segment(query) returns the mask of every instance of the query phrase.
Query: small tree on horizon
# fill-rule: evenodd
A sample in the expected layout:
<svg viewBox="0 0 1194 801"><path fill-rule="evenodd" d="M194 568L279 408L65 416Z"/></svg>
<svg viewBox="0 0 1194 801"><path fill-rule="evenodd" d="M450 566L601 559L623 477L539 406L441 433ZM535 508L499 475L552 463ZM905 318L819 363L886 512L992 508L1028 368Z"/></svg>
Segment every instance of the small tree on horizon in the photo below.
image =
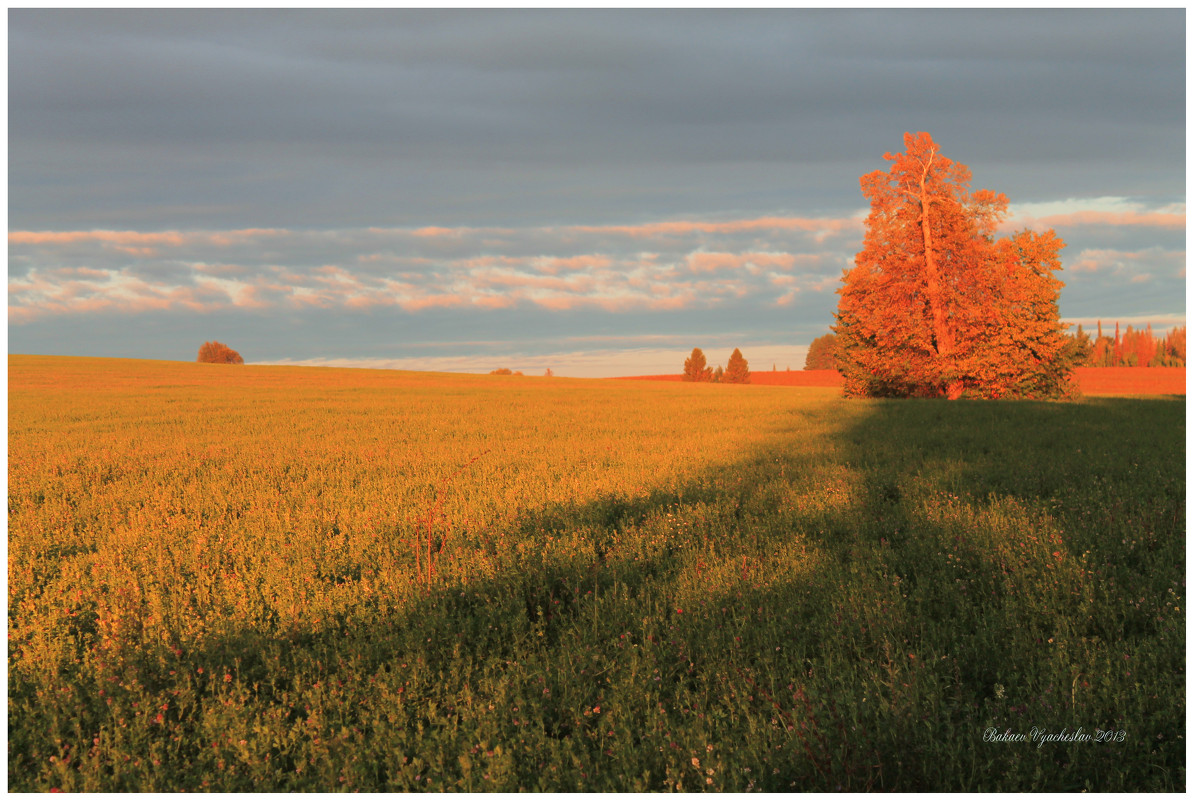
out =
<svg viewBox="0 0 1194 801"><path fill-rule="evenodd" d="M712 369L708 368L706 358L702 350L698 347L693 349L692 353L689 358L685 360L684 366L683 381L690 382L711 382L713 375Z"/></svg>
<svg viewBox="0 0 1194 801"><path fill-rule="evenodd" d="M224 364L243 364L244 360L238 352L218 341L207 341L199 348L197 362L201 363Z"/></svg>
<svg viewBox="0 0 1194 801"><path fill-rule="evenodd" d="M712 382L716 383L720 383L723 381L724 371L722 366L718 365L714 371L712 377Z"/></svg>
<svg viewBox="0 0 1194 801"><path fill-rule="evenodd" d="M726 369L722 379L724 383L746 384L750 383L750 374L747 361L743 356L738 348L735 348L728 361Z"/></svg>

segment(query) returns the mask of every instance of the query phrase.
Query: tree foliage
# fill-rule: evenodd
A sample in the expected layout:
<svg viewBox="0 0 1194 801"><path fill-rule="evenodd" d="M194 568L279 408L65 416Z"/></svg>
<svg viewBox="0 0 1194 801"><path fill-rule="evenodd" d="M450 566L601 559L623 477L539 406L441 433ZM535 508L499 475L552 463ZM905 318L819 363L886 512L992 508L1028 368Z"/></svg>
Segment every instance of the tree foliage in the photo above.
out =
<svg viewBox="0 0 1194 801"><path fill-rule="evenodd" d="M813 340L809 347L806 357L805 370L832 370L837 368L836 360L837 336L831 332Z"/></svg>
<svg viewBox="0 0 1194 801"><path fill-rule="evenodd" d="M239 353L226 345L217 341L207 341L201 346L198 352L197 362L202 363L227 364L243 364L244 360Z"/></svg>
<svg viewBox="0 0 1194 801"><path fill-rule="evenodd" d="M683 381L694 382L708 382L712 380L713 372L707 365L707 361L703 351L699 348L694 348L689 358L685 360L683 376Z"/></svg>
<svg viewBox="0 0 1194 801"><path fill-rule="evenodd" d="M722 382L727 383L746 384L750 383L750 372L748 368L748 362L743 356L738 348L735 348L730 357L727 363L725 371L722 377Z"/></svg>
<svg viewBox="0 0 1194 801"><path fill-rule="evenodd" d="M928 133L905 134L905 153L884 155L892 167L861 177L861 189L871 204L862 251L857 254L854 268L844 274L836 320L839 367L847 396L898 397L1058 397L1070 391L1073 364L1056 303L1062 283L1053 275L1061 267L1058 254L1064 244L1051 230L1040 234L1026 230L998 240L994 231L1007 214L1007 197L987 190L969 191L970 169L943 156Z"/></svg>

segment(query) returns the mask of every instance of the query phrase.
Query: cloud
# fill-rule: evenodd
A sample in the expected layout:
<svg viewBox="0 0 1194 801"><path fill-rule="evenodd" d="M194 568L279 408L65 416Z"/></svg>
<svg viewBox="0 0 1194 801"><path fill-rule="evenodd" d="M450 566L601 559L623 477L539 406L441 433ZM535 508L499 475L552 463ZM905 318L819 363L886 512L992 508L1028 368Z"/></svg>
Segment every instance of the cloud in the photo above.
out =
<svg viewBox="0 0 1194 801"><path fill-rule="evenodd" d="M1151 208L1141 201L1123 197L1095 197L1047 202L1011 204L1009 218L1000 228L1006 232L1028 227L1040 229L1047 228L1063 229L1085 227L1122 227L1157 228L1184 231L1186 218L1184 203L1155 204Z"/></svg>
<svg viewBox="0 0 1194 801"><path fill-rule="evenodd" d="M1023 227L1038 228L1062 228L1082 226L1114 226L1155 227L1179 230L1184 230L1186 222L1185 213L1166 213L1154 212L1150 213L1132 212L1081 211L1065 214L1050 215L1038 218L1026 217L1017 217L1000 227L1004 230L1018 229Z"/></svg>
<svg viewBox="0 0 1194 801"><path fill-rule="evenodd" d="M603 255L579 255L570 257L549 257L540 259L535 262L535 267L541 272L553 275L563 270L571 271L582 270L602 269L610 267L612 263L610 257Z"/></svg>
<svg viewBox="0 0 1194 801"><path fill-rule="evenodd" d="M316 11L15 9L9 21L10 225L21 228L113 227L162 228L289 224L304 228L401 223L433 239L445 221L523 226L544 221L614 222L745 209L749 218L788 208L841 209L857 204L857 177L875 167L908 127L907 111L981 178L986 164L999 170L998 188L1014 197L1046 197L1056 189L1110 193L1127 186L1181 192L1185 140L1183 11L998 9L981 11L812 9L495 11ZM989 124L970 123L981 111Z"/></svg>
<svg viewBox="0 0 1194 801"><path fill-rule="evenodd" d="M1063 317L1061 321L1075 329L1079 324L1093 335L1098 325L1101 324L1106 335L1112 333L1117 322L1124 328L1131 326L1137 329L1141 329L1151 325L1155 333L1186 325L1186 318L1184 314L1174 314L1161 312L1129 315L1085 316Z"/></svg>
<svg viewBox="0 0 1194 801"><path fill-rule="evenodd" d="M1080 251L1074 260L1064 265L1067 271L1074 273L1111 273L1127 277L1135 282L1142 270L1168 267L1177 270L1184 269L1185 252L1165 250L1159 247L1153 247L1137 251L1092 248Z"/></svg>
<svg viewBox="0 0 1194 801"><path fill-rule="evenodd" d="M273 229L148 232L123 231L13 232L9 235L10 263L9 296L10 321L16 324L55 315L171 308L200 313L237 309L261 311L312 307L353 311L390 306L412 313L439 308L503 309L526 305L559 312L591 307L613 313L703 308L756 295L771 299L770 276L796 271L822 279L836 272L840 258L823 253L825 233L857 232L858 219L767 217L711 222L673 221L622 226L572 226L513 228L376 228L316 231Z"/></svg>

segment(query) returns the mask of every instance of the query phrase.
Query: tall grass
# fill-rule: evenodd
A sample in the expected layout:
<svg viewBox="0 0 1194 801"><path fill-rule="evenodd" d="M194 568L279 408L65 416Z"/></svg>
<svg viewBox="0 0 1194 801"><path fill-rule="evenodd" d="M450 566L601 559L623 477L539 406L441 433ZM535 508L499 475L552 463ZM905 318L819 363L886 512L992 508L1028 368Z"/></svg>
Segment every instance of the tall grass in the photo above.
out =
<svg viewBox="0 0 1194 801"><path fill-rule="evenodd" d="M842 401L826 390L9 357L9 790L222 790L1184 790L1185 400L1100 399L1072 404ZM989 742L990 734L1078 731L1110 742Z"/></svg>

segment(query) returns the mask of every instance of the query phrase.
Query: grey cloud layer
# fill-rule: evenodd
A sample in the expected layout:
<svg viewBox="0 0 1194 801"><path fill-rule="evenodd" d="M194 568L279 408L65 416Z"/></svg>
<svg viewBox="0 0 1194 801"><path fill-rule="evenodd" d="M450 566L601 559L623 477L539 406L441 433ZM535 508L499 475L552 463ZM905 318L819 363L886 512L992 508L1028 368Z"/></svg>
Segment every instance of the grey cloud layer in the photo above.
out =
<svg viewBox="0 0 1194 801"><path fill-rule="evenodd" d="M1059 163L1069 194L1183 194L1184 181L1171 170L1184 152L1183 12L892 11L616 12L15 11L10 12L10 227L34 229L480 224L638 221L668 213L840 212L858 205L857 178L907 130L931 130L950 153L1017 200L1039 199L1058 191L1045 165Z"/></svg>

